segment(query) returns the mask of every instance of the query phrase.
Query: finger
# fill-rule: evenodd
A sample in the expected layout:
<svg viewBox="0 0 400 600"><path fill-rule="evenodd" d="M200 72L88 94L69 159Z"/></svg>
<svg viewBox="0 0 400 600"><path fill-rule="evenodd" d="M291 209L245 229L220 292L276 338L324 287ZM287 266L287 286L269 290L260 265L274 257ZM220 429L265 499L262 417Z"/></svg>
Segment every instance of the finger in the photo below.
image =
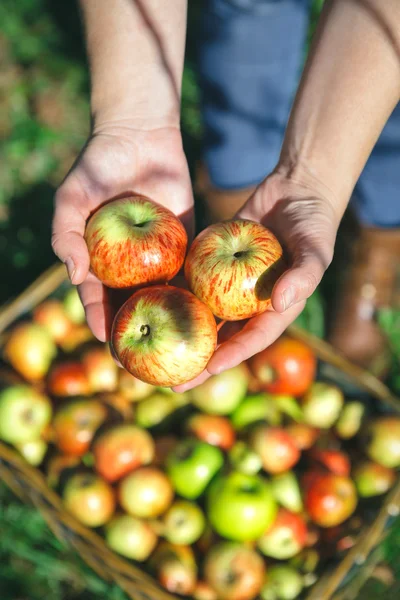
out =
<svg viewBox="0 0 400 600"><path fill-rule="evenodd" d="M216 351L207 366L207 371L213 374L217 374L221 372L234 367L263 350L277 339L294 319L298 316L305 306L305 302L299 302L283 313L279 313L272 311L268 311L248 321L240 332L236 334L228 341L222 344Z"/></svg>
<svg viewBox="0 0 400 600"><path fill-rule="evenodd" d="M315 290L321 280L326 268L318 257L314 256L308 256L308 257L295 260L293 266L282 275L277 282L274 287L272 295L272 305L275 311L282 313L294 305L307 299Z"/></svg>
<svg viewBox="0 0 400 600"><path fill-rule="evenodd" d="M103 342L109 339L111 327L112 312L106 288L90 273L85 281L78 288L79 294L86 313L86 319L89 326L96 338Z"/></svg>
<svg viewBox="0 0 400 600"><path fill-rule="evenodd" d="M207 370L204 370L201 374L192 380L180 385L176 386L175 386L171 389L175 392L181 393L189 390L199 385L208 379L211 375Z"/></svg>

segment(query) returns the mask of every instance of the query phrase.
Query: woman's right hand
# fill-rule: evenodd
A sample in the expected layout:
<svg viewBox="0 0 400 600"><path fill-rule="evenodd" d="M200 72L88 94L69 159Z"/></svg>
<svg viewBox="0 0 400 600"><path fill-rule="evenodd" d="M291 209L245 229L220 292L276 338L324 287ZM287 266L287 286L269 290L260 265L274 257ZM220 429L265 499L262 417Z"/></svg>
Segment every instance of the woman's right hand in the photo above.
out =
<svg viewBox="0 0 400 600"><path fill-rule="evenodd" d="M99 340L104 341L109 338L109 324L113 315L107 291L101 283L89 270L90 263L87 247L83 236L87 219L99 206L109 199L134 193L143 194L173 211L183 221L190 239L194 229L194 214L191 181L185 156L183 151L180 130L176 127L168 127L151 130L142 130L135 128L134 124L125 120L106 124L95 129L73 167L56 193L53 223L52 246L55 253L66 266L71 282L78 286L80 296L85 308L87 321L94 334Z"/></svg>

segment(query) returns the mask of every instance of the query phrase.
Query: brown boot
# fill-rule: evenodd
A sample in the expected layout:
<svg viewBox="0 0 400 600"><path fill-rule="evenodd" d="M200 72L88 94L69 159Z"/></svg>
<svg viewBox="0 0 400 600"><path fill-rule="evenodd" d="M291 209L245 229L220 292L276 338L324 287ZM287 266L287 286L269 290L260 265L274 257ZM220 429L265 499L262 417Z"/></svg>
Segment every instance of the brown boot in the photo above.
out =
<svg viewBox="0 0 400 600"><path fill-rule="evenodd" d="M384 376L390 365L390 354L386 340L376 321L376 313L379 308L393 306L400 272L400 229L363 228L355 244L353 261L346 276L330 334L329 341L344 355L353 362L369 370L379 376Z"/></svg>
<svg viewBox="0 0 400 600"><path fill-rule="evenodd" d="M195 190L201 198L204 204L207 224L219 222L224 220L231 219L240 209L253 192L256 186L237 190L225 190L214 187L210 180L206 168L201 164L197 167Z"/></svg>

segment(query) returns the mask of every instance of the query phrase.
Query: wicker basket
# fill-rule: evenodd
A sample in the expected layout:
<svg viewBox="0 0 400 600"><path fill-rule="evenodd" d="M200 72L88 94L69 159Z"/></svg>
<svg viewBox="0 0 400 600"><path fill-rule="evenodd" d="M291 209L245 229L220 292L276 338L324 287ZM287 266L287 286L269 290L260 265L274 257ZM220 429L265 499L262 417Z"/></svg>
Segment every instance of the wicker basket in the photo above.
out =
<svg viewBox="0 0 400 600"><path fill-rule="evenodd" d="M178 600L178 598L161 589L155 581L131 562L119 557L109 549L101 537L80 524L64 510L61 500L47 485L44 475L38 470L31 467L14 451L4 444L0 444L0 478L25 502L32 503L40 511L55 535L72 546L98 575L108 581L117 583L133 600ZM360 533L355 544L338 565L322 574L317 583L309 589L306 600L351 600L357 597L359 590L370 572L376 556L374 551L387 532L394 518L399 514L400 500L400 480L386 498L372 525ZM372 375L353 365L339 355L325 342L292 325L289 331L291 335L305 342L313 349L320 360L346 385L354 385L374 399L386 410L400 414L400 400L391 394L390 390ZM5 330L17 319L29 311L55 291L66 279L64 265L56 265L47 271L12 302L0 310L0 345L6 335Z"/></svg>

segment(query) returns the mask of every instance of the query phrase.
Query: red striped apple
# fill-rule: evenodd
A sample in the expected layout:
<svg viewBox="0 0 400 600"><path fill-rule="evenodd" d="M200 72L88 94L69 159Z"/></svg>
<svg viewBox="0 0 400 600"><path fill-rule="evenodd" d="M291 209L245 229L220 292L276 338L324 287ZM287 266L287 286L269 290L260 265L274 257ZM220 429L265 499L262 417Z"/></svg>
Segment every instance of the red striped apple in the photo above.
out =
<svg viewBox="0 0 400 600"><path fill-rule="evenodd" d="M169 387L184 383L194 378L204 370L216 347L217 339L216 322L209 308L189 291L171 286L154 286L141 289L134 293L116 314L112 329L112 343L115 353L123 367L136 377L153 385Z"/></svg>
<svg viewBox="0 0 400 600"><path fill-rule="evenodd" d="M98 209L89 220L86 227L85 238L89 250L91 270L105 285L114 288L126 288L153 283L160 283L170 281L182 267L187 247L187 234L180 220L168 209L143 196L137 195L109 202Z"/></svg>
<svg viewBox="0 0 400 600"><path fill-rule="evenodd" d="M214 314L221 319L233 321L249 318L263 312L271 306L271 294L275 283L283 271L284 264L281 246L273 233L260 224L247 220L239 219L211 225L197 236L191 246L185 264L185 276L192 291L198 298L208 305Z"/></svg>

